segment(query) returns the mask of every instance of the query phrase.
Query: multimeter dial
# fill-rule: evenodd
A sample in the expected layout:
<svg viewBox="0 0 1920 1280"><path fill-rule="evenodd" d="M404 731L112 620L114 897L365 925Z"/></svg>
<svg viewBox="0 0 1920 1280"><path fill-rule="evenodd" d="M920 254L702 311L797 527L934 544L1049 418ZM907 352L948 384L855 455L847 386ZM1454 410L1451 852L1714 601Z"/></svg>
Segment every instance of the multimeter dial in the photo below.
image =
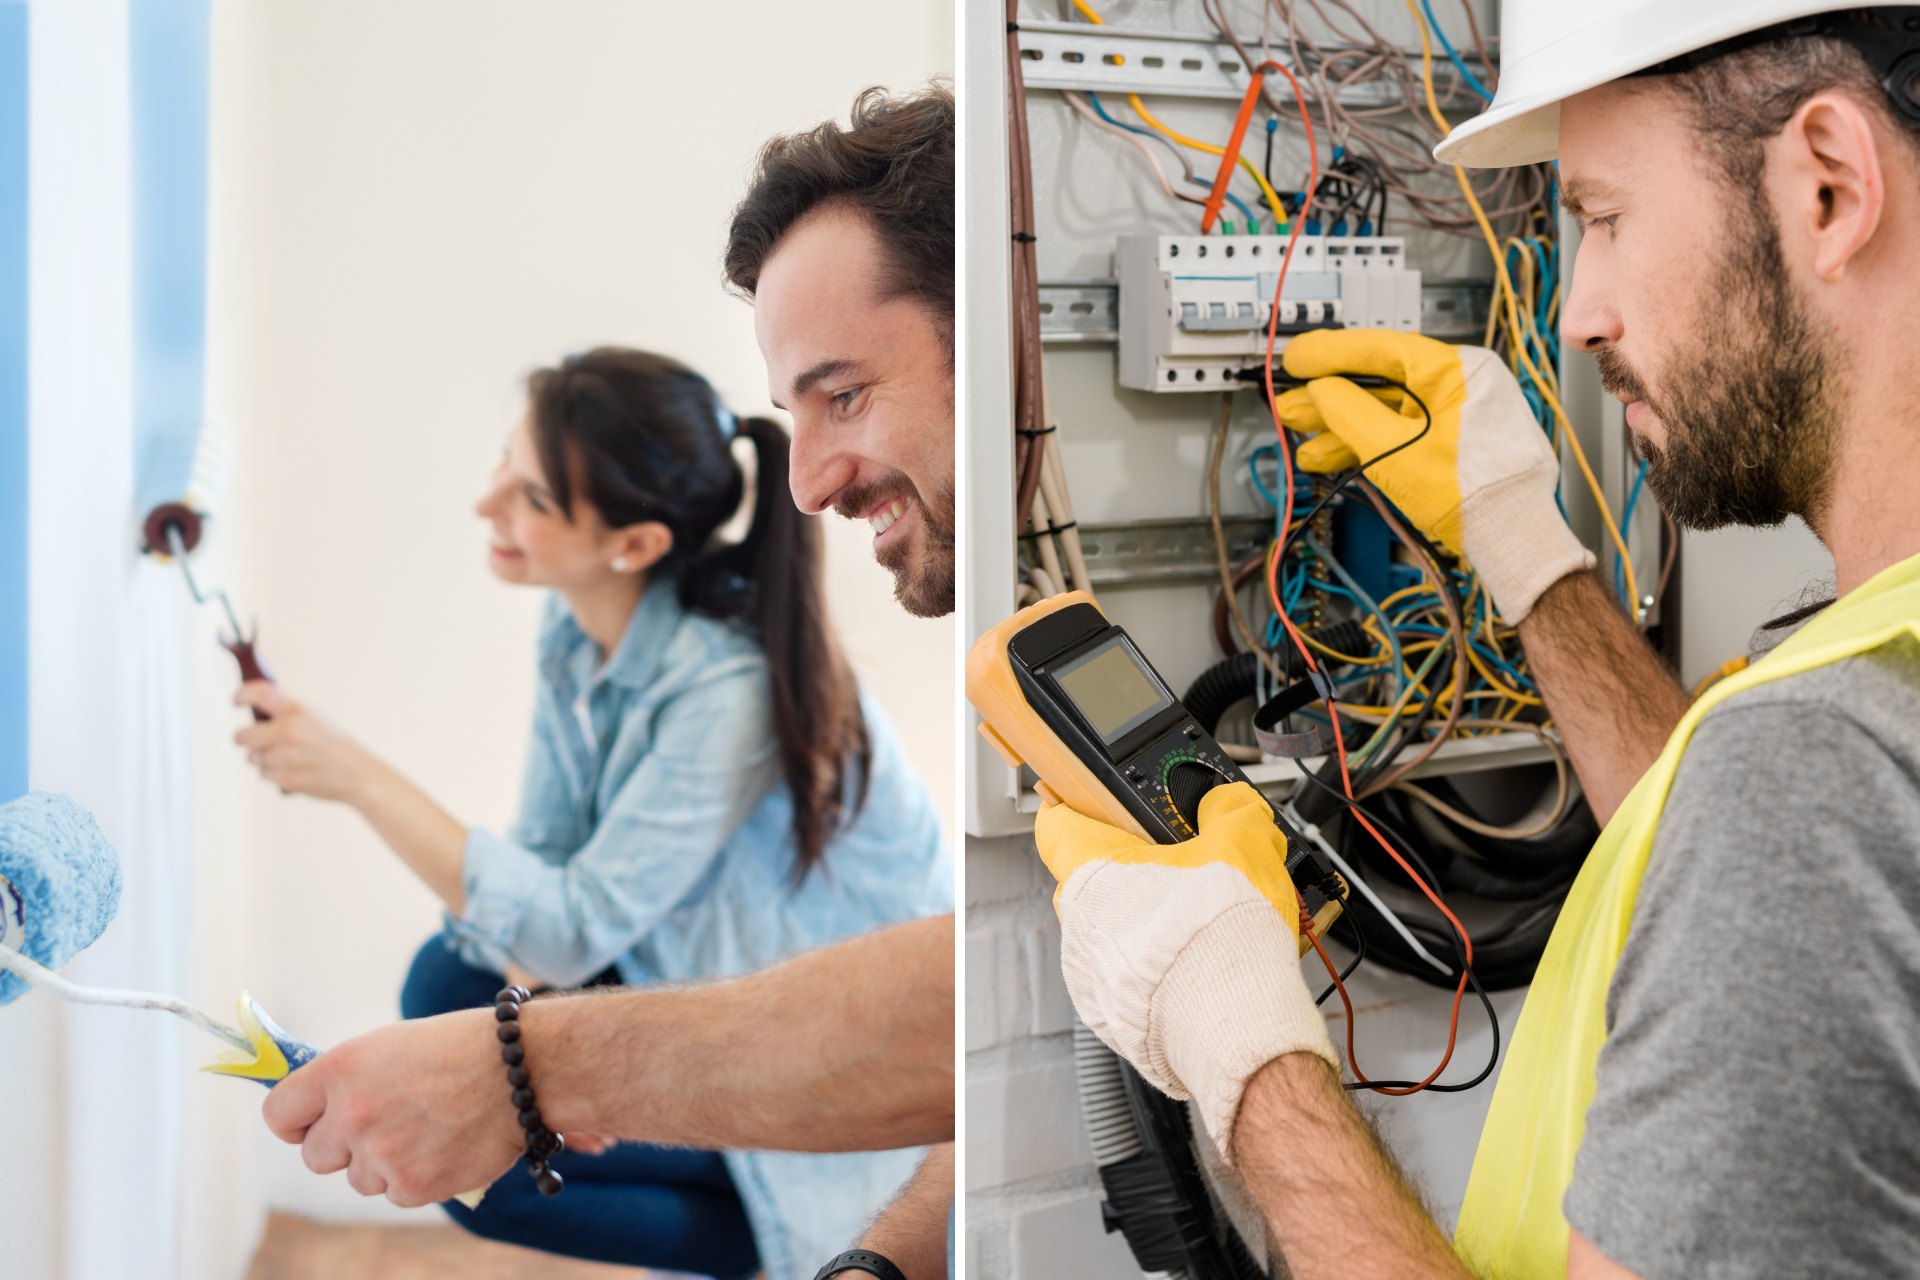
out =
<svg viewBox="0 0 1920 1280"><path fill-rule="evenodd" d="M1171 802L1182 818L1191 826L1197 827L1199 806L1203 796L1226 779L1210 767L1194 761L1183 761L1174 765L1167 771L1166 780Z"/></svg>
<svg viewBox="0 0 1920 1280"><path fill-rule="evenodd" d="M1238 780L1243 776L1193 721L1178 725L1121 762L1121 772L1176 839L1188 839L1197 831L1199 806L1203 797L1215 787Z"/></svg>

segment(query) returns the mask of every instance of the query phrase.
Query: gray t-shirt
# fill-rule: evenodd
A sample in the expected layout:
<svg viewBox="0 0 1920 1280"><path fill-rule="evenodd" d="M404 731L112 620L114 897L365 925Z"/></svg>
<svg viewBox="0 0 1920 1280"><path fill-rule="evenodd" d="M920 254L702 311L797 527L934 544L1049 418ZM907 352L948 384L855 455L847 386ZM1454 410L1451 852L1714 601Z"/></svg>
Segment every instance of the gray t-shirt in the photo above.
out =
<svg viewBox="0 0 1920 1280"><path fill-rule="evenodd" d="M1870 654L1766 684L1732 698L1704 717L1685 752L1664 812L1607 1004L1609 1035L1598 1061L1597 1088L1564 1207L1569 1222L1611 1259L1649 1280L1920 1275L1920 643L1903 639Z"/></svg>

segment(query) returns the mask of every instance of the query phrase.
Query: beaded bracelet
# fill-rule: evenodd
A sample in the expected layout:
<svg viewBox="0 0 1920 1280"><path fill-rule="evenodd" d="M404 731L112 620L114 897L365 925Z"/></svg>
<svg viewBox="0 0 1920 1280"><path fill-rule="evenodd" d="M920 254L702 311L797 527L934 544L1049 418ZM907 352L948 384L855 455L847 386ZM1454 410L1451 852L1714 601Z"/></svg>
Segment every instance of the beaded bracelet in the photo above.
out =
<svg viewBox="0 0 1920 1280"><path fill-rule="evenodd" d="M526 1133L525 1159L539 1191L548 1198L557 1195L564 1189L564 1179L549 1167L549 1159L565 1149L564 1137L551 1131L543 1123L530 1082L530 1075L524 1064L524 1053L518 1021L520 1005L532 996L524 987L508 986L497 993L495 1008L498 1038L502 1044L502 1056L507 1068L507 1080L513 1088L512 1103L519 1112L518 1121Z"/></svg>

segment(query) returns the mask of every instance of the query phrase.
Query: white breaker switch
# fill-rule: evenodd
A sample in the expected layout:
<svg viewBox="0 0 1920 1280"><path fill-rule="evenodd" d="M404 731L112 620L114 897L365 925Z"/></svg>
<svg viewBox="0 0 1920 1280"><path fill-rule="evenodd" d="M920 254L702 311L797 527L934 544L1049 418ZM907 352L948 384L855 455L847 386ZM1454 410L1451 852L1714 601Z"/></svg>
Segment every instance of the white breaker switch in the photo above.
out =
<svg viewBox="0 0 1920 1280"><path fill-rule="evenodd" d="M1257 368L1264 353L1276 277L1288 245L1288 236L1158 236L1121 236L1117 249L1120 385L1156 392L1216 390L1236 385L1233 375L1241 369ZM1365 327L1418 332L1421 313L1421 273L1406 268L1404 241L1398 237L1299 237L1281 294L1276 351L1283 349L1288 336L1318 328Z"/></svg>

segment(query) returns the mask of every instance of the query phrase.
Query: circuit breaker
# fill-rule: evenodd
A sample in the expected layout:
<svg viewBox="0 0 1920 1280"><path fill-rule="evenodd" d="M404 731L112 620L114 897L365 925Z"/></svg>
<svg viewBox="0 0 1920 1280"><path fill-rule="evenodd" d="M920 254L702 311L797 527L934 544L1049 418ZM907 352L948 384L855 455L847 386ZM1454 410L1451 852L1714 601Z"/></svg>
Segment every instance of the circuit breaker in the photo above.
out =
<svg viewBox="0 0 1920 1280"><path fill-rule="evenodd" d="M1237 371L1258 365L1266 349L1275 288L1290 243L1287 236L1140 235L1120 237L1115 254L1119 287L1119 381L1130 389L1159 392L1215 391L1233 385ZM1288 336L1321 328L1377 328L1420 331L1422 273L1407 267L1404 240L1398 237L1345 237L1302 235L1294 246L1280 293L1276 351Z"/></svg>

